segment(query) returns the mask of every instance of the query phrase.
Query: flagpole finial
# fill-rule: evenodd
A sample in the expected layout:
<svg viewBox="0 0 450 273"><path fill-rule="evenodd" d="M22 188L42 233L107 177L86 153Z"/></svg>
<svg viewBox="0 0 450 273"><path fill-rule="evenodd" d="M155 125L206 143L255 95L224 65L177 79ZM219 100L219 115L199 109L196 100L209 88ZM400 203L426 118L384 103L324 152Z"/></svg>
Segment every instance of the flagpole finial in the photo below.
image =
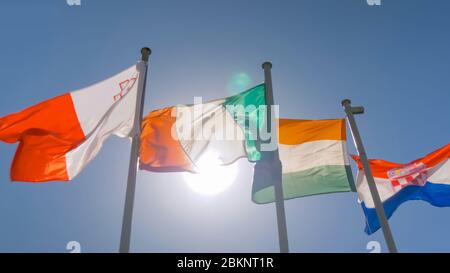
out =
<svg viewBox="0 0 450 273"><path fill-rule="evenodd" d="M345 99L341 102L342 104L342 106L353 114L356 115L365 113L363 112L365 111L363 106L358 106L352 107L351 104L351 100L349 99Z"/></svg>
<svg viewBox="0 0 450 273"><path fill-rule="evenodd" d="M148 62L149 58L149 57L151 54L151 49L147 47L143 47L141 50L141 60L147 62Z"/></svg>
<svg viewBox="0 0 450 273"><path fill-rule="evenodd" d="M351 100L349 99L344 99L345 100L342 100L341 104L343 105L341 106L350 105L351 104Z"/></svg>
<svg viewBox="0 0 450 273"><path fill-rule="evenodd" d="M272 63L268 61L267 61L262 64L262 68L265 69L267 66L270 70L272 67Z"/></svg>

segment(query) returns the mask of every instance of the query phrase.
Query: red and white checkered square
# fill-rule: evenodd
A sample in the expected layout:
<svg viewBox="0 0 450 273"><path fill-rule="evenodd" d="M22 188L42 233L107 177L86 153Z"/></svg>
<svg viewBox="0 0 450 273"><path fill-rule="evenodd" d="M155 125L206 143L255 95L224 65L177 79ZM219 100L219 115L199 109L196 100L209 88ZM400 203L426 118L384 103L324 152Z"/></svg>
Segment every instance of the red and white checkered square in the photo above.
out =
<svg viewBox="0 0 450 273"><path fill-rule="evenodd" d="M392 178L390 179L391 185L393 188L395 192L397 192L406 187L411 185L424 186L427 181L428 175L427 170L421 170L420 172L413 174L406 175L401 177Z"/></svg>

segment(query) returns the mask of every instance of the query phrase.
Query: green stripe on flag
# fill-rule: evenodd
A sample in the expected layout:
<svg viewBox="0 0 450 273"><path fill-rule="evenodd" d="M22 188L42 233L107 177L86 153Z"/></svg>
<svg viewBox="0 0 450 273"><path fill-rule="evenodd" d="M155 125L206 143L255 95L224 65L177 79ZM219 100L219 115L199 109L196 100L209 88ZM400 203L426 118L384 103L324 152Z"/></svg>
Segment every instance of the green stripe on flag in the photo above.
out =
<svg viewBox="0 0 450 273"><path fill-rule="evenodd" d="M266 105L265 96L265 84L260 84L246 91L230 97L226 98L224 105L244 132L245 138L245 147L249 161L260 161L261 155L256 146L256 142L257 136L254 131L251 130L252 126L256 126L258 130L263 127L265 120L265 113L260 113L260 106ZM230 111L230 108L226 106L234 106L234 111ZM253 110L248 111L250 106Z"/></svg>
<svg viewBox="0 0 450 273"><path fill-rule="evenodd" d="M290 199L300 197L322 194L330 193L355 191L353 177L351 171L350 166L338 165L325 165L298 172L283 174L282 179L284 199ZM274 186L268 186L253 193L252 199L256 203L260 204L273 202L275 201Z"/></svg>

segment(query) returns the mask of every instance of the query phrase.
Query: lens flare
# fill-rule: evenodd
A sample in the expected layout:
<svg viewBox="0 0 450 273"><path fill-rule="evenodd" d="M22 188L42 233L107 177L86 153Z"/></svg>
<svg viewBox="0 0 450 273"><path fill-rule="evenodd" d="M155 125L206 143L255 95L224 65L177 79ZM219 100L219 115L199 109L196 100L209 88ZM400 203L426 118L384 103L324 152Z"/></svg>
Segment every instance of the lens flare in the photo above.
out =
<svg viewBox="0 0 450 273"><path fill-rule="evenodd" d="M240 73L234 74L230 79L230 80L227 86L227 89L230 94L236 94L240 92L242 92L246 90L251 87L252 81L252 80L248 74L242 72Z"/></svg>

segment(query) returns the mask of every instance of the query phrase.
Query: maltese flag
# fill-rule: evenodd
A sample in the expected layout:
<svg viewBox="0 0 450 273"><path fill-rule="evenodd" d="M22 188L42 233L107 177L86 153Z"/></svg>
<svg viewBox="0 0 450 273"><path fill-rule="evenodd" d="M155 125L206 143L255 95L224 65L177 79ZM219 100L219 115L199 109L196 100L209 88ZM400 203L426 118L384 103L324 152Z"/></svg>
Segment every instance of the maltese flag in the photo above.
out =
<svg viewBox="0 0 450 273"><path fill-rule="evenodd" d="M0 118L0 140L9 143L20 142L11 167L11 180L18 181L39 182L59 180L64 181L74 179L97 154L101 148L104 141L111 135L116 135L120 137L127 137L132 133L135 116L140 64L137 64L110 78L88 87L47 100L18 112Z"/></svg>

